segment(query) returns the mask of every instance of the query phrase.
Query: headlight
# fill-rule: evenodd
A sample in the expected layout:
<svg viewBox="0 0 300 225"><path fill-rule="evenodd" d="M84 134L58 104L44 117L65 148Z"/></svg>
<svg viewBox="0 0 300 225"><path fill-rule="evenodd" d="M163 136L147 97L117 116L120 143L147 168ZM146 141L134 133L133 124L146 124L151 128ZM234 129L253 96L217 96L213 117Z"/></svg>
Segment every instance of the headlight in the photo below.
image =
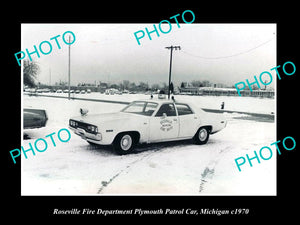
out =
<svg viewBox="0 0 300 225"><path fill-rule="evenodd" d="M69 125L72 127L77 127L78 125L78 123L77 122L73 120L69 120Z"/></svg>
<svg viewBox="0 0 300 225"><path fill-rule="evenodd" d="M90 125L86 128L93 133L97 133L98 132L98 128L96 126Z"/></svg>

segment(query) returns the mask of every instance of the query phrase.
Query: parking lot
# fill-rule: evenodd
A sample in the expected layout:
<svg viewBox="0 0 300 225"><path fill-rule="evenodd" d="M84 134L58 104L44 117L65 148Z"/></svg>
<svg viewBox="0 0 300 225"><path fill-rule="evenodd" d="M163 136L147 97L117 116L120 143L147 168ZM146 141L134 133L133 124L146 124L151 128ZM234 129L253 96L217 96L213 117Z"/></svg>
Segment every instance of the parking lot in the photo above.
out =
<svg viewBox="0 0 300 225"><path fill-rule="evenodd" d="M49 148L44 152L31 155L26 159L22 156L22 181L21 191L22 195L145 195L151 194L158 195L276 195L276 156L270 160L260 164L254 162L252 167L245 168L241 173L237 170L234 159L242 155L249 154L276 140L276 123L269 121L260 121L256 119L245 119L245 115L224 113L228 121L227 126L224 130L211 136L206 145L194 145L191 140L142 145L138 146L136 153L122 156L116 155L109 146L92 146L78 136L73 133L69 142L59 144L54 149ZM37 139L63 128L68 128L68 118L79 114L79 107L88 108L90 113L114 112L122 109L125 105L117 104L61 99L53 98L24 96L24 107L43 108L47 111L49 120L45 128L23 130L31 139L24 140L22 147Z"/></svg>

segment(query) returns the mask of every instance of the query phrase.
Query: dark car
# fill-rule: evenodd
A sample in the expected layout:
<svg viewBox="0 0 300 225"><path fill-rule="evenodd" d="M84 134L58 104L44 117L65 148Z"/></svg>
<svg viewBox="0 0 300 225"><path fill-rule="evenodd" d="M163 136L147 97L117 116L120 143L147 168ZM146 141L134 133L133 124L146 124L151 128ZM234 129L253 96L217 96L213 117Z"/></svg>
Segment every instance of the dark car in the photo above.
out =
<svg viewBox="0 0 300 225"><path fill-rule="evenodd" d="M34 109L24 108L23 111L23 119L24 123L23 125L24 129L28 129L35 128L45 127L48 119L47 115L45 110L39 109Z"/></svg>

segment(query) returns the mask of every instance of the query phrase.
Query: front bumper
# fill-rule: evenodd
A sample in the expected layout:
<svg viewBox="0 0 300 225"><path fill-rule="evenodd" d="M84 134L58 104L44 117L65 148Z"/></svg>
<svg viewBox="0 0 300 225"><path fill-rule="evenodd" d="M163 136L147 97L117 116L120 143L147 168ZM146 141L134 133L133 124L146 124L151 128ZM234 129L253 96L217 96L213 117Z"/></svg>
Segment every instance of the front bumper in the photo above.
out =
<svg viewBox="0 0 300 225"><path fill-rule="evenodd" d="M102 134L101 133L93 134L85 131L84 129L80 128L76 128L69 126L69 129L73 131L74 133L78 135L85 140L93 142L99 142L99 144L101 144L102 136Z"/></svg>

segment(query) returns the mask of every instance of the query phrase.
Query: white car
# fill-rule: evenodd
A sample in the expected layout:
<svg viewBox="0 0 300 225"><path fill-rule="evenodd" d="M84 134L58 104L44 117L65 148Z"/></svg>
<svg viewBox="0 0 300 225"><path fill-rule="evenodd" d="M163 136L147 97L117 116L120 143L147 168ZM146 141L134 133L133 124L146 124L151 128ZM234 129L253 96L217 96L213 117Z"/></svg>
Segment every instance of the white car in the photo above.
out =
<svg viewBox="0 0 300 225"><path fill-rule="evenodd" d="M227 123L224 116L220 114L210 113L205 112L201 109L188 103L178 102L174 100L158 99L151 99L147 100L142 100L134 101L119 112L93 115L87 115L87 110L81 109L81 116L69 119L69 128L84 139L91 144L108 145L112 145L118 154L127 154L132 152L136 144L141 143L149 143L171 141L176 140L193 139L196 144L203 144L207 143L210 134L213 134L223 129Z"/></svg>

